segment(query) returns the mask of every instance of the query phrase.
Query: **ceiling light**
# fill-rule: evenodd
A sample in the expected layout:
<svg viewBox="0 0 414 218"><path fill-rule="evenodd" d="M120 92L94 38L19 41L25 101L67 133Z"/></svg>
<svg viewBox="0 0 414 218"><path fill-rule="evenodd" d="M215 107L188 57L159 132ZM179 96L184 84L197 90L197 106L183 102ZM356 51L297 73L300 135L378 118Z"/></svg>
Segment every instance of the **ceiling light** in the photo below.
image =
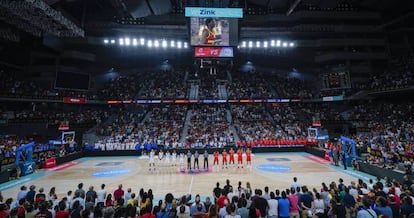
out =
<svg viewBox="0 0 414 218"><path fill-rule="evenodd" d="M127 37L123 40L125 41L125 45L128 46L130 45L130 38Z"/></svg>

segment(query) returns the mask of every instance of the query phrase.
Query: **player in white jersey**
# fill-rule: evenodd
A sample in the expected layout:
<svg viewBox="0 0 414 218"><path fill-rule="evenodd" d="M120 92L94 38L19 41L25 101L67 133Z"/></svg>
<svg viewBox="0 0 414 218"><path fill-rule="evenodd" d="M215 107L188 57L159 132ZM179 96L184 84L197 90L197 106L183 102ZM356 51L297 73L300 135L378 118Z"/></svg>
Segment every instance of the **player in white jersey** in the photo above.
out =
<svg viewBox="0 0 414 218"><path fill-rule="evenodd" d="M154 172L155 170L155 152L152 148L149 154L149 171L151 171L151 167L153 167Z"/></svg>
<svg viewBox="0 0 414 218"><path fill-rule="evenodd" d="M158 154L159 162L162 162L162 160L164 157L164 153L161 149Z"/></svg>
<svg viewBox="0 0 414 218"><path fill-rule="evenodd" d="M168 149L165 155L165 163L167 167L170 167L171 159L171 154L169 150Z"/></svg>
<svg viewBox="0 0 414 218"><path fill-rule="evenodd" d="M177 154L175 150L173 150L172 157L172 165L175 166L176 166L177 156Z"/></svg>
<svg viewBox="0 0 414 218"><path fill-rule="evenodd" d="M183 152L180 153L179 162L180 166L180 170L183 170L185 166L184 164L184 160L185 156Z"/></svg>
<svg viewBox="0 0 414 218"><path fill-rule="evenodd" d="M159 165L160 169L162 169L164 165L163 160L164 156L165 158L163 150L160 150L158 154Z"/></svg>

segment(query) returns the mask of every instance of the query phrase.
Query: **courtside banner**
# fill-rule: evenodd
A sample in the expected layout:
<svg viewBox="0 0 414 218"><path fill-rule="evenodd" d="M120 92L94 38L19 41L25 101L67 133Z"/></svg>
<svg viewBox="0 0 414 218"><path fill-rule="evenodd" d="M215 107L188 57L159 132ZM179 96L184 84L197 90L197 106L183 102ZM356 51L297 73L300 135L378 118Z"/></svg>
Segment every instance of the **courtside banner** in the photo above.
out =
<svg viewBox="0 0 414 218"><path fill-rule="evenodd" d="M241 8L213 8L193 7L186 7L185 10L185 17L210 17L231 18L243 18L243 9Z"/></svg>

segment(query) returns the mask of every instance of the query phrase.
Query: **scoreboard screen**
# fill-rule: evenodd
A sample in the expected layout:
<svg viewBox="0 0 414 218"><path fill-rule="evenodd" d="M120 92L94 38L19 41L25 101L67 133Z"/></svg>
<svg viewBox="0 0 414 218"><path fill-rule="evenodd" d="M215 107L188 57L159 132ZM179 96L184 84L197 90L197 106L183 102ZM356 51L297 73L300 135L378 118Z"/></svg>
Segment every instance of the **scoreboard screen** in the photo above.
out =
<svg viewBox="0 0 414 218"><path fill-rule="evenodd" d="M211 8L189 7L185 7L185 16L189 18L190 30L191 46L238 46L238 36L239 32L238 19L243 17L243 8Z"/></svg>
<svg viewBox="0 0 414 218"><path fill-rule="evenodd" d="M195 47L194 50L194 57L205 58L230 58L234 57L233 51L233 47L207 47L203 46L205 47Z"/></svg>
<svg viewBox="0 0 414 218"><path fill-rule="evenodd" d="M237 46L238 42L238 20L234 18L218 18L212 17L208 18L200 17L190 17L190 24L191 46L199 46L197 45L205 46Z"/></svg>

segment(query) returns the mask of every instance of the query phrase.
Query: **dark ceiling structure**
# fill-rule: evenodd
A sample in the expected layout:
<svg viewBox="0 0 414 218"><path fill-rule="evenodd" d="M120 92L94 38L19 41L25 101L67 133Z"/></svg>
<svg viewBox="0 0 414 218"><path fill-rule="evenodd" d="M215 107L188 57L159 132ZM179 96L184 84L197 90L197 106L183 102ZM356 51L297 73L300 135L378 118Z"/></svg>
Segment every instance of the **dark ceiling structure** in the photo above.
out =
<svg viewBox="0 0 414 218"><path fill-rule="evenodd" d="M14 0L16 1L0 0L0 49L12 50L16 53L28 52L45 53L59 56L68 50L86 53L97 57L92 60L105 68L109 65L121 65L127 67L135 67L140 64L148 63L148 54L142 51L128 52L105 48L102 44L104 37L116 37L129 34L151 37L176 38L189 41L188 22L184 15L184 7L202 7L243 8L244 16L239 22L239 40L258 40L275 36L289 38L297 42L297 47L293 52L252 50L240 51L238 58L242 61L265 56L269 58L259 58L258 62L262 61L264 65L274 63L273 59L278 58L279 66L288 68L295 64L317 68L349 63L360 63L382 61L387 58L394 48L407 47L412 50L412 33L414 29L414 8L409 0L394 1L390 0ZM156 61L169 58L179 58L191 59L191 52L178 55L171 51L158 54ZM21 58L21 55L4 55L0 56L2 62L12 62L26 66L30 60L16 62L13 57ZM81 56L73 54L72 58L83 60Z"/></svg>

